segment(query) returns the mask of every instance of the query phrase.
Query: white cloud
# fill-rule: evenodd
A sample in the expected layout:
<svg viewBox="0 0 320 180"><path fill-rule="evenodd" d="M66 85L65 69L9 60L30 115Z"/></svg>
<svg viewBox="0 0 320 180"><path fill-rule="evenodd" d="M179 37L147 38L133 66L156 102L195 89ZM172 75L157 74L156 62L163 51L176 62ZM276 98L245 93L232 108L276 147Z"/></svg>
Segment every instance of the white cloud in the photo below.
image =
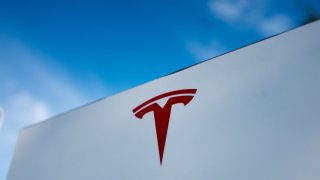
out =
<svg viewBox="0 0 320 180"><path fill-rule="evenodd" d="M24 125L24 126L44 120L50 117L52 114L48 104L30 95L29 93L25 92L21 92L13 96L9 103L8 108L8 118L20 123Z"/></svg>
<svg viewBox="0 0 320 180"><path fill-rule="evenodd" d="M271 16L267 16L268 5L263 5L257 6L253 1L243 0L232 0L224 1L210 0L208 6L210 10L214 17L218 18L232 25L237 25L237 27L252 29L258 33L264 36L264 37L273 35L282 32L291 28L294 26L292 21L289 16L278 12L274 12ZM264 2L260 4L265 4Z"/></svg>
<svg viewBox="0 0 320 180"><path fill-rule="evenodd" d="M264 18L261 22L259 26L259 29L261 33L267 36L273 35L284 31L287 30L293 26L292 23L291 19L287 16L281 14L277 14L273 16L268 18Z"/></svg>
<svg viewBox="0 0 320 180"><path fill-rule="evenodd" d="M207 44L203 44L194 42L189 44L188 47L188 48L191 53L195 58L198 61L202 61L213 57L223 53L226 51L226 47L225 49L222 44L221 44L217 41L213 41Z"/></svg>
<svg viewBox="0 0 320 180"><path fill-rule="evenodd" d="M218 0L213 0L209 2L209 7L214 16L218 17L226 21L234 21L244 14L245 10L249 5L249 1L245 0L227 1Z"/></svg>

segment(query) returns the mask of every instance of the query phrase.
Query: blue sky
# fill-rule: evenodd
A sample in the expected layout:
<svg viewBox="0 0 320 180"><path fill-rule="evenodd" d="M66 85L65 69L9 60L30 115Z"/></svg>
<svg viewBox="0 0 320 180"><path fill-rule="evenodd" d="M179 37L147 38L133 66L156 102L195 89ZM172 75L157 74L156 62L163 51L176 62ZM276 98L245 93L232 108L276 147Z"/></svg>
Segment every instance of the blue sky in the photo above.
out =
<svg viewBox="0 0 320 180"><path fill-rule="evenodd" d="M179 1L69 1L65 0L45 1L20 1L12 0L8 1L0 0L0 106L4 111L5 115L0 134L0 179L5 179L8 167L11 160L18 133L21 128L105 96L109 96L218 55L299 26L308 20L311 15L319 17L320 13L320 3L316 0L285 0L281 1L271 0L258 1L240 0L233 0L219 1L215 0Z"/></svg>

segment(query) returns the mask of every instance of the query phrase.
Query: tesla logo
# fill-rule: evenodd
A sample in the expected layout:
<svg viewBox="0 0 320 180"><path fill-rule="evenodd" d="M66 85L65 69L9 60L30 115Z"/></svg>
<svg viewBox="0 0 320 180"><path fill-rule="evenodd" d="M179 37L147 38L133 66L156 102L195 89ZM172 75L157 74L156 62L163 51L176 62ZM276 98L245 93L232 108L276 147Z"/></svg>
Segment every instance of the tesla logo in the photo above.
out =
<svg viewBox="0 0 320 180"><path fill-rule="evenodd" d="M153 112L155 121L156 131L158 143L159 155L160 159L160 163L162 166L162 162L165 146L167 133L170 117L171 110L173 105L175 104L182 103L185 107L193 98L193 97L197 90L195 89L181 89L183 90L178 90L165 93L157 96L146 101L140 105L133 109L133 112L137 118L142 119L144 115L150 112ZM162 107L156 102L159 100L164 98L168 98L164 106Z"/></svg>

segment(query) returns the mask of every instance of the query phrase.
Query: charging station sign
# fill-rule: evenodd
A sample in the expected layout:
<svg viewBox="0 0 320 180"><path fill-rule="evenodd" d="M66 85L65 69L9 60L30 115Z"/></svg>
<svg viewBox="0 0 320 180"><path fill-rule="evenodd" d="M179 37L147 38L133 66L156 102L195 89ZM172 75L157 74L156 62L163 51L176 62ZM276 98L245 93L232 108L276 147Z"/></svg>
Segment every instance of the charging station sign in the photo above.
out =
<svg viewBox="0 0 320 180"><path fill-rule="evenodd" d="M319 180L320 174L320 56L320 20L304 26L226 54L118 94L87 105L23 129L20 134L8 176L8 180L71 180L106 179L173 180L182 179L186 180L203 179L229 180L244 179L250 180L265 179L279 180L290 179Z"/></svg>

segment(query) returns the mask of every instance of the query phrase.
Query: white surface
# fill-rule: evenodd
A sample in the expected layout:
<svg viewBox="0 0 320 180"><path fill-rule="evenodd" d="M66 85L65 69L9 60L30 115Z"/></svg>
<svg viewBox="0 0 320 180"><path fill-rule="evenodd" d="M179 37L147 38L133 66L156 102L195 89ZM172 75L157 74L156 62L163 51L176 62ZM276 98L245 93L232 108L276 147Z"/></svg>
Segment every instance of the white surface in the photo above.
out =
<svg viewBox="0 0 320 180"><path fill-rule="evenodd" d="M241 49L219 57L174 74L164 77L51 119L22 130L19 139L8 177L9 180L39 180L140 179L152 180L177 179L258 180L318 180L320 176L320 36L320 21ZM199 89L193 100L186 106L179 104L173 106L162 167L159 163L158 149L152 112L139 121L134 115L131 110L141 103L155 96L169 91L190 88Z"/></svg>

